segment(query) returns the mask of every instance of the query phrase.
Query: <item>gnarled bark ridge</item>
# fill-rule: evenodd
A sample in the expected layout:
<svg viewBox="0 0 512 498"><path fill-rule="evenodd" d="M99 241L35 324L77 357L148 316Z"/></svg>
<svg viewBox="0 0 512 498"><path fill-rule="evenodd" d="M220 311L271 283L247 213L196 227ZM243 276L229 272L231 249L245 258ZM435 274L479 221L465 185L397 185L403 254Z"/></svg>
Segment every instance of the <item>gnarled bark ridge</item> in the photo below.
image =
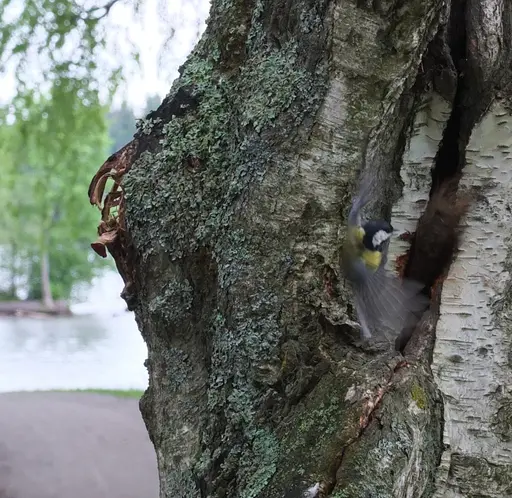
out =
<svg viewBox="0 0 512 498"><path fill-rule="evenodd" d="M309 495L358 498L510 496L512 477L508 307L510 216L508 205L510 147L508 98L512 6L504 0L315 1L311 0L213 0L208 28L160 108L142 121L130 148L129 163L122 182L125 223L100 239L117 259L126 282L125 294L148 346L150 385L140 404L158 458L161 497L207 497L276 498ZM412 276L421 270L425 284L436 284L431 305L411 337L403 338L404 353L356 348L350 340L353 312L338 263L346 212L362 161L376 179L369 215L388 216L399 232L411 231L412 245L403 271ZM467 216L458 254L440 257L421 251L429 237L416 225L432 197L446 181L481 186ZM409 250L409 243L397 240L392 248L391 266Z"/></svg>

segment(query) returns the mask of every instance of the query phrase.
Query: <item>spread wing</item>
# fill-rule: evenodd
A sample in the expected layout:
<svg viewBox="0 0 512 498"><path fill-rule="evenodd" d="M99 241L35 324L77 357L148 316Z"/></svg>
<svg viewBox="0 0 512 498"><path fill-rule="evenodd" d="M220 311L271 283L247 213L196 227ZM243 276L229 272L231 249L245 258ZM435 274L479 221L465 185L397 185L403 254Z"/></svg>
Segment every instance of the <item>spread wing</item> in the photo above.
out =
<svg viewBox="0 0 512 498"><path fill-rule="evenodd" d="M348 226L361 226L361 219L360 212L363 207L367 204L370 198L371 187L371 183L368 178L364 178L360 183L357 193L353 199L351 208L348 217Z"/></svg>
<svg viewBox="0 0 512 498"><path fill-rule="evenodd" d="M387 329L395 336L399 334L405 326L420 318L421 313L425 310L429 302L428 298L421 293L424 285L407 279L401 280L382 266L373 273L368 272L367 278L354 286L354 296L361 326L365 323L368 329L375 332L383 332Z"/></svg>
<svg viewBox="0 0 512 498"><path fill-rule="evenodd" d="M361 226L360 210L366 205L370 199L371 188L372 182L366 167L367 156L370 139L370 133L365 138L362 150L361 165L360 173L361 177L357 193L353 199L351 209L348 216L348 226Z"/></svg>

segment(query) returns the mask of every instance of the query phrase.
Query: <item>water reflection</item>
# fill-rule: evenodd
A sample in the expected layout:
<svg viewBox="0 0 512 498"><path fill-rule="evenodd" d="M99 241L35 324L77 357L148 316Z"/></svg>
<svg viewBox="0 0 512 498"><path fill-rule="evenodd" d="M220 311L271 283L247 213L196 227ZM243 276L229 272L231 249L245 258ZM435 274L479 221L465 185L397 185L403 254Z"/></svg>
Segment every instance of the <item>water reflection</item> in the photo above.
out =
<svg viewBox="0 0 512 498"><path fill-rule="evenodd" d="M147 371L143 364L147 354L147 350L138 330L132 313L121 313L114 317L111 313L46 319L14 318L0 318L0 392L23 390L52 389L99 388L120 389L144 389L147 385Z"/></svg>
<svg viewBox="0 0 512 498"><path fill-rule="evenodd" d="M79 316L74 318L44 319L19 319L0 322L0 332L7 321L8 325L7 329L8 341L5 346L12 352L36 352L42 350L74 352L86 349L91 349L107 337L107 331L99 319L95 316Z"/></svg>

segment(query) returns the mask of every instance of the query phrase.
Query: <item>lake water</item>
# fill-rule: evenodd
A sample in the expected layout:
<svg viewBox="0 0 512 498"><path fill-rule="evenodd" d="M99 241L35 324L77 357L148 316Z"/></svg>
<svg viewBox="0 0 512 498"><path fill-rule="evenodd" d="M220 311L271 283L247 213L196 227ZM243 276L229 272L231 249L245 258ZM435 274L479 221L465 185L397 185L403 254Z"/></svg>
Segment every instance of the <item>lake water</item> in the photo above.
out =
<svg viewBox="0 0 512 498"><path fill-rule="evenodd" d="M95 283L86 301L72 307L75 316L44 319L18 318L0 318L0 392L18 391L22 390L95 388L110 389L146 389L148 381L148 375L144 363L147 356L147 348L138 330L133 313L124 312L125 304L119 297L123 285L117 275L109 274Z"/></svg>

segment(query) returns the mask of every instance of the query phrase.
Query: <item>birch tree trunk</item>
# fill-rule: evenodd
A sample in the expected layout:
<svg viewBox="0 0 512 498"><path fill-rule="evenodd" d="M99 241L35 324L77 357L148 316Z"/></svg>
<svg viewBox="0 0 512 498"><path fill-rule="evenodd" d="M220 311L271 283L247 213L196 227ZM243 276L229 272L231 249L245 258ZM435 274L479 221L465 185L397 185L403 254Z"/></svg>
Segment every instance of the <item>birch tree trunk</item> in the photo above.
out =
<svg viewBox="0 0 512 498"><path fill-rule="evenodd" d="M43 250L41 253L41 285L42 301L43 305L46 309L51 310L55 309L55 302L54 302L51 288L50 273L50 261L48 252Z"/></svg>
<svg viewBox="0 0 512 498"><path fill-rule="evenodd" d="M133 141L107 161L101 171L123 178L122 215L115 225L105 215L99 238L114 256L126 284L124 294L148 346L149 387L141 401L141 410L158 457L161 497L270 498L301 496L362 497L512 497L512 460L511 333L508 296L511 237L511 115L509 103L512 6L504 0L380 0L213 0L208 28L160 108L143 120ZM409 342L405 338L402 352L354 347L351 299L338 264L347 210L362 161L372 170L376 186L369 214L389 217L399 232L413 232L433 193L446 179L481 188L463 224L467 227L452 265ZM407 257L421 266L421 240L415 240ZM410 250L404 241L394 241L391 261ZM447 271L439 266L422 279L429 286Z"/></svg>

